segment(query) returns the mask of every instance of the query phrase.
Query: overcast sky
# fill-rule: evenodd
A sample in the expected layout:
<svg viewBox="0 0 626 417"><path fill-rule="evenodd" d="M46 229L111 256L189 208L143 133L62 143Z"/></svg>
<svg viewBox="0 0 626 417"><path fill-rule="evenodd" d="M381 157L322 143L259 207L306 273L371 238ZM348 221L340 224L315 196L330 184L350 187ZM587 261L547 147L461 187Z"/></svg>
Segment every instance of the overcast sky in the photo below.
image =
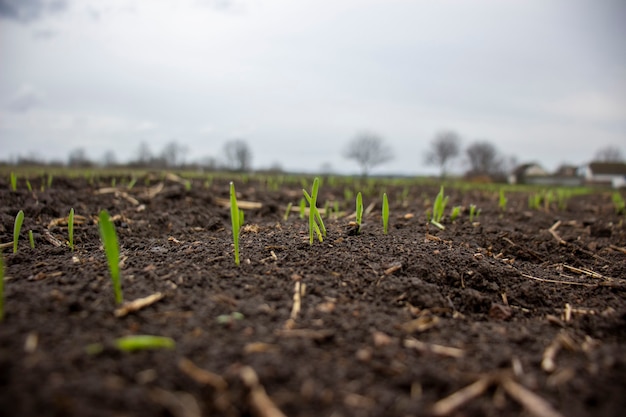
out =
<svg viewBox="0 0 626 417"><path fill-rule="evenodd" d="M581 164L590 160L598 149L608 145L619 146L626 155L626 1L614 0L125 0L0 0L0 160L33 154L45 159L65 159L72 149L83 147L91 158L100 159L107 150L113 150L121 161L134 157L141 141L148 142L155 153L172 140L188 147L187 161L209 156L220 158L224 142L235 138L246 139L252 150L255 169L277 164L288 170L315 171L327 163L337 172L356 172L359 168L341 155L348 141L363 129L380 134L394 150L395 158L373 172L434 173L436 168L424 166L424 154L436 132L446 129L457 131L465 146L478 139L492 141L504 155L515 155L520 162L537 161L552 170L562 162Z"/></svg>

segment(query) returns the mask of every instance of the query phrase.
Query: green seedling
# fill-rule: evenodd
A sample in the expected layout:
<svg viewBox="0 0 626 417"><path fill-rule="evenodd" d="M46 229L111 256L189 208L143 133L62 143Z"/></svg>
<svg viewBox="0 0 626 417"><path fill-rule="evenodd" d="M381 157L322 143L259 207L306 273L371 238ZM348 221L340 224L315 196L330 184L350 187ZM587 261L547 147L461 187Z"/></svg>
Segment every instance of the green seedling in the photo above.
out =
<svg viewBox="0 0 626 417"><path fill-rule="evenodd" d="M571 191L560 188L558 188L556 194L557 192L557 205L558 209L562 211L567 209L567 202L571 195Z"/></svg>
<svg viewBox="0 0 626 417"><path fill-rule="evenodd" d="M191 191L192 187L192 181L190 180L186 180L184 183L185 190L187 191Z"/></svg>
<svg viewBox="0 0 626 417"><path fill-rule="evenodd" d="M168 337L148 335L135 335L131 336L127 336L116 339L114 342L115 347L122 351L131 352L142 350L163 349L173 349L175 346L175 341Z"/></svg>
<svg viewBox="0 0 626 417"><path fill-rule="evenodd" d="M69 245L71 249L71 251L74 251L74 210L75 209L71 208L68 217L68 233Z"/></svg>
<svg viewBox="0 0 626 417"><path fill-rule="evenodd" d="M121 285L121 279L119 267L119 263L120 259L119 254L119 245L114 225L111 221L108 213L106 210L102 210L99 215L99 227L101 239L103 243L104 248L112 281L116 304L121 304L123 301L123 297Z"/></svg>
<svg viewBox="0 0 626 417"><path fill-rule="evenodd" d="M433 205L432 216L429 222L437 227L442 230L446 229L441 223L444 213L449 197L444 195L444 186L440 186L440 191L436 197Z"/></svg>
<svg viewBox="0 0 626 417"><path fill-rule="evenodd" d="M217 322L222 325L231 325L236 321L242 320L244 319L244 315L242 313L238 312L234 312L230 314L227 314L219 315L216 319Z"/></svg>
<svg viewBox="0 0 626 417"><path fill-rule="evenodd" d="M383 231L384 235L388 234L389 211L389 207L388 198L386 193L383 193L382 211Z"/></svg>
<svg viewBox="0 0 626 417"><path fill-rule="evenodd" d="M3 255L4 254L0 253L0 322L3 320L4 316L4 270Z"/></svg>
<svg viewBox="0 0 626 417"><path fill-rule="evenodd" d="M10 184L12 192L17 190L17 175L13 172L11 172L10 175Z"/></svg>
<svg viewBox="0 0 626 417"><path fill-rule="evenodd" d="M27 178L26 181L26 186L29 192L32 192L32 186L29 180Z"/></svg>
<svg viewBox="0 0 626 417"><path fill-rule="evenodd" d="M480 209L477 209L476 205L472 204L470 204L469 217L470 223L473 223L475 218L478 217L479 213L480 213Z"/></svg>
<svg viewBox="0 0 626 417"><path fill-rule="evenodd" d="M616 191L617 192L613 192L612 197L612 201L614 206L615 212L618 215L622 214L626 214L626 203L624 199L620 193Z"/></svg>
<svg viewBox="0 0 626 417"><path fill-rule="evenodd" d="M240 265L239 250L239 243L240 231L244 221L244 212L238 208L234 184L231 180L230 185L230 203L231 219L233 236L234 250L234 255L235 263L238 267Z"/></svg>
<svg viewBox="0 0 626 417"><path fill-rule="evenodd" d="M304 219L306 212L306 201L304 197L300 200L299 207L299 215L300 219Z"/></svg>
<svg viewBox="0 0 626 417"><path fill-rule="evenodd" d="M166 349L171 349L175 348L175 341L168 337L148 335L132 335L119 338L113 341L113 347L121 351L128 352L133 352L145 350ZM85 349L88 354L93 355L101 353L104 349L104 345L100 343L95 343L87 346Z"/></svg>
<svg viewBox="0 0 626 417"><path fill-rule="evenodd" d="M286 222L287 221L292 208L292 204L293 203L289 202L285 211L283 218Z"/></svg>
<svg viewBox="0 0 626 417"><path fill-rule="evenodd" d="M462 207L460 206L456 206L452 208L450 216L450 220L453 222L457 219L460 214Z"/></svg>
<svg viewBox="0 0 626 417"><path fill-rule="evenodd" d="M362 196L361 192L358 192L356 198L356 222L358 226L357 233L357 234L360 233L362 224L363 208Z"/></svg>
<svg viewBox="0 0 626 417"><path fill-rule="evenodd" d="M24 218L24 212L21 210L17 213L14 224L13 245L13 253L16 253L18 249L18 244L19 236L23 222Z"/></svg>
<svg viewBox="0 0 626 417"><path fill-rule="evenodd" d="M319 178L316 177L313 183L311 195L304 189L303 190L304 196L309 204L309 223L310 241L310 245L313 245L314 236L317 235L320 242L322 242L324 237L326 237L326 229L316 205L319 187Z"/></svg>
<svg viewBox="0 0 626 417"><path fill-rule="evenodd" d="M46 188L50 189L53 181L53 176L52 174L48 174L47 177L47 184Z"/></svg>
<svg viewBox="0 0 626 417"><path fill-rule="evenodd" d="M32 230L29 230L28 232L29 242L31 249L35 249L35 243L33 234Z"/></svg>
<svg viewBox="0 0 626 417"><path fill-rule="evenodd" d="M116 177L113 177L111 180L111 188L115 188L117 184L117 180Z"/></svg>
<svg viewBox="0 0 626 417"><path fill-rule="evenodd" d="M136 177L133 176L127 186L128 191L129 190L133 190L132 189L135 185L137 181Z"/></svg>
<svg viewBox="0 0 626 417"><path fill-rule="evenodd" d="M503 212L506 211L507 204L508 200L505 195L503 189L500 189L499 196L499 207Z"/></svg>
<svg viewBox="0 0 626 417"><path fill-rule="evenodd" d="M535 210L539 210L542 201L542 197L540 193L534 193L536 194L529 195L528 202L528 207L531 209Z"/></svg>

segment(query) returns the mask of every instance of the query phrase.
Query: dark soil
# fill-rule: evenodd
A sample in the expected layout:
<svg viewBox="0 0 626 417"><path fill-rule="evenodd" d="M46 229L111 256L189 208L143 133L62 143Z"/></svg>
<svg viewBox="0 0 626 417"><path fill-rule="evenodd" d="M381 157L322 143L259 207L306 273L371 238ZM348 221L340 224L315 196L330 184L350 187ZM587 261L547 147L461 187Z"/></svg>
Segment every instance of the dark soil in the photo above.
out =
<svg viewBox="0 0 626 417"><path fill-rule="evenodd" d="M572 197L566 209L528 210L528 194L509 192L506 213L500 213L497 191L447 189L451 205L467 207L455 223L446 222L445 231L427 225L425 213L439 189L434 186L365 186L364 204L376 203L359 234L354 234L349 214L326 219L327 239L308 244L308 222L293 211L286 222L283 217L288 202L297 207L302 194L301 183L235 182L240 200L262 203L260 208L246 209L241 239L241 266L234 266L230 211L220 199L228 198L228 181L194 182L190 190L174 179L152 179L150 186L164 185L160 192L150 196L143 178L129 191L120 186L115 193L81 179L55 178L51 190L10 192L8 183L0 181L0 243L12 242L14 216L20 208L26 213L17 254L5 245L5 317L0 326L0 416L333 416L410 416L433 415L478 416L522 415L549 416L622 416L626 407L626 232L623 215L615 214L609 192ZM129 301L161 292L165 298L124 317L118 317L96 219L101 208L113 215L121 247L124 298ZM168 336L176 341L175 348L124 353L113 348L114 339L133 334ZM321 187L318 205L339 200L342 210L353 211L353 201L344 202L344 189L327 181ZM85 220L75 229L76 249L72 254L67 245L66 217L71 207ZM389 193L391 210L389 235L383 235L380 212L381 191ZM468 205L475 204L483 210L473 225L468 220ZM101 353L87 354L86 347L95 343L104 345ZM466 398L448 397L474 383ZM36 249L28 247L28 230L34 232Z"/></svg>

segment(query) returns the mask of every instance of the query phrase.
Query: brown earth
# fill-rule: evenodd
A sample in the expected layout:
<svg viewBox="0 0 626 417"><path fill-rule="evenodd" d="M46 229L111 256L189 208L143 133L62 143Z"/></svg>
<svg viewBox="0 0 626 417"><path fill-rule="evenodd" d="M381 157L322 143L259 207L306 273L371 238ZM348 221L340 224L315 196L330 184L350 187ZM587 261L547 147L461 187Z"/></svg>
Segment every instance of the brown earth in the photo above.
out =
<svg viewBox="0 0 626 417"><path fill-rule="evenodd" d="M110 180L92 186L84 179L55 178L50 190L27 192L22 183L16 193L0 180L0 243L12 242L14 216L22 208L26 214L17 254L5 246L5 317L0 326L0 416L358 416L410 416L433 415L474 416L622 416L626 407L626 229L623 216L615 214L608 192L572 197L566 209L528 210L528 194L509 192L506 213L499 212L497 191L447 189L451 206L475 204L483 210L476 223L470 224L466 210L443 231L427 225L425 212L439 187L418 185L363 185L365 206L375 203L358 236L349 225L353 202L344 202L344 187L325 181L320 190L319 205L336 200L347 214L326 219L328 238L309 246L307 221L294 210L286 221L282 217L289 202L297 206L302 195L300 182L235 181L240 201L259 202L262 207L245 210L240 267L234 265L229 209L219 199L228 198L228 180L216 178L210 185L196 179L189 191L173 177L161 181L155 176L148 187L142 178L133 189L102 190ZM114 217L121 248L124 298L131 301L160 292L164 299L119 318L95 219L102 208ZM127 353L113 348L115 338L136 334L164 335L177 341L175 348ZM389 194L391 207L390 232L384 236L379 213L382 190ZM72 206L77 214L75 253L68 250L66 216ZM105 348L96 355L85 350L96 342ZM36 249L28 247L28 229L34 232Z"/></svg>

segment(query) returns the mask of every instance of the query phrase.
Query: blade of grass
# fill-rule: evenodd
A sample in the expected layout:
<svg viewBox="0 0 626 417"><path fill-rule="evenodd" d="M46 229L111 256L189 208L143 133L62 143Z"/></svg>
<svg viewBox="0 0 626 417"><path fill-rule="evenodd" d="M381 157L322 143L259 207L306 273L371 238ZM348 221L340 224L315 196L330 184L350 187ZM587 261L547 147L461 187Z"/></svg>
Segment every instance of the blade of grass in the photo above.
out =
<svg viewBox="0 0 626 417"><path fill-rule="evenodd" d="M240 228L243 221L243 211L239 210L238 208L234 184L231 180L230 185L230 202L231 220L233 237L234 249L234 257L235 263L238 267L240 265L239 252L239 238Z"/></svg>
<svg viewBox="0 0 626 417"><path fill-rule="evenodd" d="M357 233L357 234L360 233L361 229L362 222L363 210L362 193L358 191L356 198L356 222L358 226Z"/></svg>
<svg viewBox="0 0 626 417"><path fill-rule="evenodd" d="M35 249L35 245L34 238L32 230L29 230L28 233L29 241L31 249Z"/></svg>
<svg viewBox="0 0 626 417"><path fill-rule="evenodd" d="M388 234L389 209L389 207L388 198L386 193L383 193L382 214L383 227L383 231L385 235Z"/></svg>
<svg viewBox="0 0 626 417"><path fill-rule="evenodd" d="M13 253L16 253L18 249L18 244L19 236L23 222L24 218L24 213L21 209L17 214L15 220L14 226L13 247Z"/></svg>
<svg viewBox="0 0 626 417"><path fill-rule="evenodd" d="M102 210L99 215L99 227L101 239L103 243L112 281L116 304L121 304L123 301L120 272L119 267L119 245L114 225L111 221L108 213L106 210Z"/></svg>
<svg viewBox="0 0 626 417"><path fill-rule="evenodd" d="M120 350L128 352L151 349L173 349L175 346L175 341L168 337L148 335L135 335L131 336L127 336L116 339L114 345Z"/></svg>

